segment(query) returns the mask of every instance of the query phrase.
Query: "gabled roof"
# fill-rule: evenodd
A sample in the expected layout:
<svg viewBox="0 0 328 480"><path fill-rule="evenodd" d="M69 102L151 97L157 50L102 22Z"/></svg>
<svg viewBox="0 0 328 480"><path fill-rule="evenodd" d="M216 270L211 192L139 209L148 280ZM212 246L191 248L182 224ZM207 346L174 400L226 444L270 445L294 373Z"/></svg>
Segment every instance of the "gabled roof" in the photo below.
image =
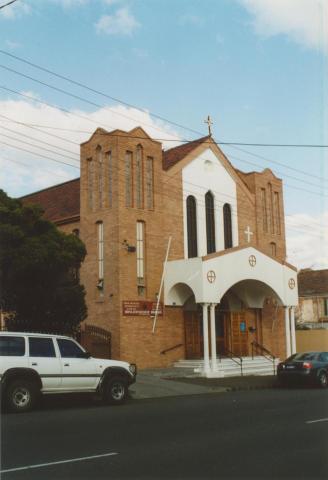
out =
<svg viewBox="0 0 328 480"><path fill-rule="evenodd" d="M44 218L56 223L64 223L62 222L76 219L80 214L80 179L78 178L67 182L21 197L23 204L38 204L44 209Z"/></svg>
<svg viewBox="0 0 328 480"><path fill-rule="evenodd" d="M177 163L201 144L205 142L210 140L210 136L206 136L201 138L170 149L163 152L162 165L164 170L167 170Z"/></svg>
<svg viewBox="0 0 328 480"><path fill-rule="evenodd" d="M299 296L305 296L328 295L328 269L317 270L307 269L303 269L298 274L298 282Z"/></svg>

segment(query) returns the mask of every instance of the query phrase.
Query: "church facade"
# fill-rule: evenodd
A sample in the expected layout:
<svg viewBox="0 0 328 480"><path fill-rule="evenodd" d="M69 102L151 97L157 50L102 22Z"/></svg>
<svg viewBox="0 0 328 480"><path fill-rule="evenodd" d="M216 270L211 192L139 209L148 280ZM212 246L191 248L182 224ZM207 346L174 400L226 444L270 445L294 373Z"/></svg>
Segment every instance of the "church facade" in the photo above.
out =
<svg viewBox="0 0 328 480"><path fill-rule="evenodd" d="M81 178L23 197L25 202L42 204L46 216L65 232L78 234L86 245L87 255L80 272L81 283L86 286L88 313L87 323L109 331L112 339L112 357L138 363L139 368L168 366L178 359L204 359L204 373L209 376L215 374L215 358L220 355L250 356L255 344L260 351L263 347L277 357L284 358L295 351L295 332L294 309L298 302L296 269L286 262L286 249L282 181L269 170L246 173L236 170L210 136L163 151L161 143L151 138L139 127L128 132L117 130L109 132L99 128L81 147Z"/></svg>

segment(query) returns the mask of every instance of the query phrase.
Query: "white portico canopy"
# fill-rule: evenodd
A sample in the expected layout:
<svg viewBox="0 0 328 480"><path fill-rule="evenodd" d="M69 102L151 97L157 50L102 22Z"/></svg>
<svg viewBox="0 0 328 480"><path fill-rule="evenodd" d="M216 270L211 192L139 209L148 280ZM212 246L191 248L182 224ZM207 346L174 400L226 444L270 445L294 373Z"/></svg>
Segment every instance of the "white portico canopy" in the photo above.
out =
<svg viewBox="0 0 328 480"><path fill-rule="evenodd" d="M248 308L262 308L267 297L275 297L277 304L285 307L286 357L296 351L294 307L298 304L297 273L296 269L285 262L280 262L254 247L247 246L234 248L202 257L172 261L168 262L166 266L164 292L165 306L184 306L187 300L194 296L196 303L202 304L204 363L204 376L218 376L216 369L216 340L215 307L229 290ZM208 306L210 310L211 360L210 366L209 348Z"/></svg>
<svg viewBox="0 0 328 480"><path fill-rule="evenodd" d="M296 269L286 263L282 263L267 255L255 247L238 247L201 257L171 261L167 263L165 276L164 295L165 306L183 306L187 299L194 293L195 303L219 303L226 292L231 288L245 304L248 308L262 308L265 298L274 294L279 304L283 306L296 306L298 302L297 275Z"/></svg>

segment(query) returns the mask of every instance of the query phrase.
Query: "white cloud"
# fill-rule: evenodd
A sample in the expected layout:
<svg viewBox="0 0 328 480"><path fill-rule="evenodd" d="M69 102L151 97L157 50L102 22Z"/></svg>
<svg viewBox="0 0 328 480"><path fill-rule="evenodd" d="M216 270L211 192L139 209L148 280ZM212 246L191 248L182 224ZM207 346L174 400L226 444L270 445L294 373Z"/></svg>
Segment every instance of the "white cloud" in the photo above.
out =
<svg viewBox="0 0 328 480"><path fill-rule="evenodd" d="M16 49L21 47L21 44L17 42L12 41L8 39L8 40L5 41L6 46L11 49Z"/></svg>
<svg viewBox="0 0 328 480"><path fill-rule="evenodd" d="M122 2L122 0L103 0L103 1L106 5L111 6Z"/></svg>
<svg viewBox="0 0 328 480"><path fill-rule="evenodd" d="M205 19L200 16L195 14L187 13L183 15L182 15L179 20L180 25L185 26L185 25L189 25L199 27L203 26L205 22L204 20Z"/></svg>
<svg viewBox="0 0 328 480"><path fill-rule="evenodd" d="M18 1L0 10L0 19L3 18L11 20L13 20L31 12L31 6L26 3L22 1Z"/></svg>
<svg viewBox="0 0 328 480"><path fill-rule="evenodd" d="M101 34L102 33L112 35L118 34L123 35L131 35L140 25L139 23L131 13L127 7L118 9L113 15L105 15L101 16L95 26L97 33Z"/></svg>
<svg viewBox="0 0 328 480"><path fill-rule="evenodd" d="M152 138L176 139L177 135L171 128L162 122L153 120L147 112L123 106L104 107L93 112L78 110L73 111L77 116L66 114L58 109L49 107L36 102L37 94L27 93L32 96L32 100L0 100L0 187L12 196L20 196L79 176L79 169L71 167L37 156L41 155L79 167L79 144L87 140L98 126L109 131L118 128L127 131L137 126L142 126ZM27 124L32 124L41 129L44 133L7 120L3 116ZM164 148L175 146L180 142L163 142ZM13 148L9 144L38 154L36 156L28 152ZM45 125L53 128L48 129L40 127ZM27 142L41 148L29 145L22 142ZM47 135L47 132L58 137ZM46 149L54 151L49 153ZM50 144L41 143L37 140Z"/></svg>
<svg viewBox="0 0 328 480"><path fill-rule="evenodd" d="M254 17L253 25L256 33L263 36L286 35L296 42L304 46L317 49L323 49L328 53L328 4L327 0L238 0Z"/></svg>
<svg viewBox="0 0 328 480"><path fill-rule="evenodd" d="M286 217L287 247L288 261L299 268L306 268L310 267L317 268L328 268L328 211L324 213L310 216L311 215L301 213L292 215Z"/></svg>
<svg viewBox="0 0 328 480"><path fill-rule="evenodd" d="M54 3L56 3L58 4L65 9L81 6L86 4L89 3L89 0L50 0Z"/></svg>

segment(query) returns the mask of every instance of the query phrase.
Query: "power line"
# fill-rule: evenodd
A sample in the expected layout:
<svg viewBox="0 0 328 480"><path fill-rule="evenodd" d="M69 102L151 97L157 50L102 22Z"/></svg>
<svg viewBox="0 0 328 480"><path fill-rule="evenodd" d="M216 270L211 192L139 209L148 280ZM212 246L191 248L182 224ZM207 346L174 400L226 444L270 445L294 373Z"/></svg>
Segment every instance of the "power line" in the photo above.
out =
<svg viewBox="0 0 328 480"><path fill-rule="evenodd" d="M0 86L0 88L33 101L44 104L52 108L60 110L71 115L93 123L98 126L101 124L85 116L79 115L61 107L56 106L44 101L35 98L17 91L8 88L4 86ZM268 159L264 157L234 146L235 145L230 145L231 147L241 151L245 153L262 159L270 163L276 164L288 169L325 181L328 181L328 180L306 172L302 170L297 169L276 161ZM169 140L172 141L177 141L170 139L161 139L155 138L152 140L165 141ZM132 135L130 135L130 138L137 138L144 139L144 137ZM206 141L205 139L204 143L212 144L212 140ZM220 143L213 140L219 148ZM188 140L183 140L179 139L179 141L184 142L188 142ZM246 163L248 162L246 160L238 159ZM261 165L249 163L258 167ZM302 182L306 182L304 180L294 179ZM103 133L104 135L108 135L111 133ZM115 128L112 126L105 126L111 128ZM128 135L121 135L122 137L126 137ZM37 128L30 125L29 125L32 128ZM63 137L58 137L63 140ZM76 143L75 141L70 143ZM27 126L27 124L23 124ZM289 175L283 174L287 176Z"/></svg>
<svg viewBox="0 0 328 480"><path fill-rule="evenodd" d="M31 167L28 164L23 162L8 158L3 156L3 154L1 154L0 161L6 161L11 162L16 164L21 165L29 169ZM59 173L44 169L43 171L55 176L67 179L67 176L59 174Z"/></svg>
<svg viewBox="0 0 328 480"><path fill-rule="evenodd" d="M48 106L55 109L58 109L73 116L78 116L76 117L82 118L98 125L100 124L92 120L87 117L82 116L65 109L61 107L57 107L53 105L30 96L8 88L0 85L0 88L23 97L37 102ZM239 161L259 167L261 166L252 162L242 159L235 157ZM315 195L326 196L319 193L310 191L305 189L301 189L301 190ZM45 134L53 136L59 138L63 140L69 141L69 140L62 138L44 131ZM144 138L142 137L138 137L131 135L121 135L122 137L139 138ZM285 183L286 186L300 190L300 187L293 186ZM14 120L10 119L12 121L16 123L25 125L25 122L18 122ZM306 183L304 180L295 178L294 180L299 181ZM35 127L28 126L39 131L41 130ZM1 117L9 119L10 118L5 116L1 115L0 116ZM78 145L78 143L70 141L71 143ZM107 132L106 135L110 135ZM213 143L211 141L207 143ZM231 158L235 158L232 155ZM285 176L289 175L284 174ZM310 184L312 183L306 182ZM206 141L202 142L205 143Z"/></svg>
<svg viewBox="0 0 328 480"><path fill-rule="evenodd" d="M32 125L30 125L24 122L19 121L12 119L9 117L0 114L0 117L8 120L12 123L18 124L34 130L40 132L45 135L51 136L58 139L62 140L75 145L80 146L80 144L71 140L56 135L48 132L45 132L39 128L36 127Z"/></svg>
<svg viewBox="0 0 328 480"><path fill-rule="evenodd" d="M26 149L6 143L7 142L0 141L0 144L2 144L11 148L17 149L46 159L49 160L54 161L54 162L69 166L69 167L74 168L80 170L77 166L49 157Z"/></svg>
<svg viewBox="0 0 328 480"><path fill-rule="evenodd" d="M109 108L84 98L62 89L54 86L30 76L23 73L0 64L0 68L4 69L42 85L59 92L76 99L93 106L103 109ZM140 121L132 117L117 111L112 110L112 114L113 113L127 119L132 120L136 122ZM163 130L162 128L142 122L147 127L161 131ZM110 127L113 128L115 127Z"/></svg>
<svg viewBox="0 0 328 480"><path fill-rule="evenodd" d="M261 155L257 154L253 152L248 152L247 150L240 148L236 148L237 150L265 161L271 163L278 165L295 172L318 179L322 181L324 181L328 182L328 179L326 179L320 176L312 174L303 170L297 168L291 167L281 162L279 162L275 160L269 159Z"/></svg>
<svg viewBox="0 0 328 480"><path fill-rule="evenodd" d="M39 157L42 157L57 163L64 164L72 167L78 169L78 167L66 163L50 157L33 152L29 150L18 147L4 142L0 142L1 143L7 146L30 153ZM310 228L312 227L304 224L298 223L299 225L293 226L286 224L287 229L302 233L306 233L318 237L322 237L322 234L316 235L313 231L309 232L308 230L300 230L299 226L300 227ZM214 193L217 193L228 197L235 198L228 194L215 190L214 189ZM172 199L172 193L167 192L161 194L169 199ZM199 188L206 189L206 187L190 183L192 182L185 182L191 185L198 186ZM215 200L219 204L224 205L224 201ZM243 210L243 208L239 207L237 212L241 213ZM238 214L232 211L232 215L238 218ZM194 194L194 192L190 190L186 190L187 193ZM198 205L205 207L205 202L201 203ZM319 228L323 228L323 226L318 224ZM113 168L115 168L119 171L117 166ZM247 210L248 209L244 209L246 214ZM176 196L176 192L172 192L175 194ZM276 218L275 214L273 218ZM11 160L7 159L10 161L15 161ZM119 194L122 196L124 194ZM120 174L123 175L123 172Z"/></svg>
<svg viewBox="0 0 328 480"><path fill-rule="evenodd" d="M216 141L217 146L222 145L230 146L250 155L256 156L267 161L271 163L275 163L286 168L290 168L295 171L298 171L303 174L307 174L306 172L289 167L279 162L274 161L245 150L237 148L236 145L259 146L307 146L326 147L326 145L303 145L299 144L295 145L279 144L256 144L237 142L224 142ZM0 67L6 70L38 83L47 87L74 98L102 109L107 107L88 100L83 97L79 96L67 91L54 86L30 76L23 73L0 64ZM161 131L163 130L153 125L146 124L145 122L141 122L127 115L112 110L112 113L117 114L124 117L137 122L141 123L146 126L150 128L154 128ZM176 141L173 139L156 139L163 141ZM8 55L23 61L25 61L18 57L9 54ZM54 107L51 105L53 108L58 108L66 112L69 112L65 109L61 109L60 107ZM179 139L179 141L184 142L189 142L189 140L183 140ZM7 53L1 50L0 49L0 53L8 54ZM49 71L48 73L54 74L54 72ZM98 124L94 120L93 123ZM44 103L50 106L50 104ZM112 125L110 128L114 128Z"/></svg>
<svg viewBox="0 0 328 480"><path fill-rule="evenodd" d="M18 0L12 0L10 1L5 4L1 6L0 5L0 9L6 8L5 7L10 5L16 2Z"/></svg>
<svg viewBox="0 0 328 480"><path fill-rule="evenodd" d="M62 157L67 158L74 161L79 162L79 160L77 159L64 154L59 153L53 150L40 146L34 144L23 140L18 139L14 137L4 134L0 132L0 136L7 138L11 140L17 141L24 144L40 149L47 152L53 153Z"/></svg>
<svg viewBox="0 0 328 480"><path fill-rule="evenodd" d="M16 134L17 135L24 136L22 137L28 138L40 143L57 148L58 149L79 157L79 154L70 150L66 149L51 143L47 142L44 141L23 133L19 131L19 132L5 127L1 125L0 124L0 128L5 130Z"/></svg>
<svg viewBox="0 0 328 480"><path fill-rule="evenodd" d="M203 135L203 133L185 126L181 124L168 119L164 117L112 96L91 87L66 76L60 74L23 58L0 49L0 53L15 59L54 76L97 94L113 101L148 114L153 117L182 129L198 135ZM327 144L284 144L237 142L229 142L217 141L221 145L235 145L261 147L278 147L323 148L328 148ZM58 88L41 81L10 68L0 65L0 67L46 86L57 90L61 92L98 107L103 108L105 107L95 103ZM140 121L128 116L126 117L135 121ZM153 124L150 128L156 128Z"/></svg>

